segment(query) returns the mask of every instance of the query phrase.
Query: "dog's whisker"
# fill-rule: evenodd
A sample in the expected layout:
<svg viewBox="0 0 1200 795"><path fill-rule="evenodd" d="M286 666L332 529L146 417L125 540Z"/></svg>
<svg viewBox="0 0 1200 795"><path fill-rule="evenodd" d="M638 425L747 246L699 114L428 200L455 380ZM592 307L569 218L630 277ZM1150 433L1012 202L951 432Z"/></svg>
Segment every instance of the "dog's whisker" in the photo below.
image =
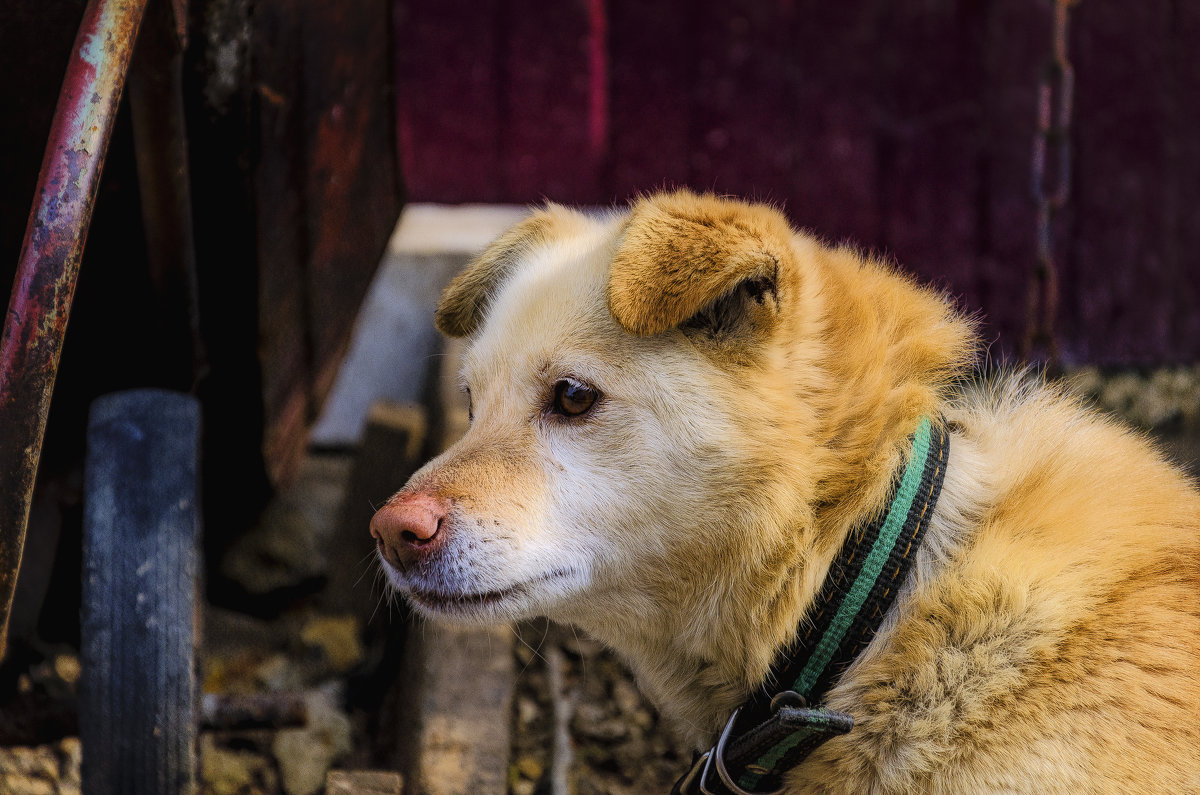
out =
<svg viewBox="0 0 1200 795"><path fill-rule="evenodd" d="M582 684L580 687L581 690L586 689L588 682L588 657L584 652L584 648L574 625L572 624L566 624L574 637L576 642L576 646L580 651L580 656L582 672Z"/></svg>
<svg viewBox="0 0 1200 795"><path fill-rule="evenodd" d="M516 627L510 625L509 629L517 640L523 645L531 651L533 656L525 664L520 672L521 675L526 671L535 658L545 663L545 659L540 652L541 648L541 641L536 649L526 641ZM545 634L542 639L544 642Z"/></svg>
<svg viewBox="0 0 1200 795"><path fill-rule="evenodd" d="M384 573L380 565L372 566L371 558L375 557L375 553L370 553L360 561L356 566L362 570L351 587L356 589L368 574L372 574L376 580Z"/></svg>

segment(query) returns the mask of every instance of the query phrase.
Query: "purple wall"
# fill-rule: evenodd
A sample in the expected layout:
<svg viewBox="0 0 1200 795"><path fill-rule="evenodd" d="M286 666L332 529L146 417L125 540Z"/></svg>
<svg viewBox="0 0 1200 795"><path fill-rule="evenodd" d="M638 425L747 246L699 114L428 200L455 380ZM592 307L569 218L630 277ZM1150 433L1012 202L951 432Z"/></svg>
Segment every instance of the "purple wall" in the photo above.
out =
<svg viewBox="0 0 1200 795"><path fill-rule="evenodd" d="M1026 286L1034 252L1034 206L1029 194L1037 80L1051 46L1051 5L1045 0L925 0L921 2L793 0L563 0L397 0L398 130L410 200L611 203L667 183L782 202L794 222L832 240L850 239L885 254L955 294L969 311L983 310L994 352L1015 352L1024 328ZM1200 266L1200 57L1200 5L1186 0L1089 1L1073 10L1070 49L1076 72L1073 192L1057 239L1063 290L1056 332L1066 363L1151 364L1200 358Z"/></svg>

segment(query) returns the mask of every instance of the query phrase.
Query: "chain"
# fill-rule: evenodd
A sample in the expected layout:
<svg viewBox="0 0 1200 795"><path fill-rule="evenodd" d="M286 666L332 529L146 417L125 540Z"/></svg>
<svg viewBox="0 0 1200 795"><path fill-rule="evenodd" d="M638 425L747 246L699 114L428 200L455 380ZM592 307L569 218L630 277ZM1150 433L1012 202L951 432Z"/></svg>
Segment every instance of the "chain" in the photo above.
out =
<svg viewBox="0 0 1200 795"><path fill-rule="evenodd" d="M1039 81L1037 130L1034 136L1032 158L1032 184L1036 210L1036 259L1029 283L1025 336L1021 352L1026 361L1039 352L1044 353L1048 368L1057 368L1059 354L1054 326L1059 304L1059 282L1054 253L1054 224L1056 217L1068 199L1071 175L1071 156L1069 134L1072 112L1074 73L1068 55L1068 26L1070 7L1079 0L1053 0L1053 31L1052 52ZM1052 180L1047 177L1047 164L1051 159L1056 167Z"/></svg>

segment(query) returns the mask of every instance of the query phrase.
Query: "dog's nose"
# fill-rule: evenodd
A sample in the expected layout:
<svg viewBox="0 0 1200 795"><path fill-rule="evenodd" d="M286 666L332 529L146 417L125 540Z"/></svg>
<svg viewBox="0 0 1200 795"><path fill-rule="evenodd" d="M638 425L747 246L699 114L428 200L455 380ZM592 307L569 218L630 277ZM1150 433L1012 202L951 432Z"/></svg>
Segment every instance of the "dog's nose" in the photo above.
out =
<svg viewBox="0 0 1200 795"><path fill-rule="evenodd" d="M447 501L428 494L417 493L391 500L376 512L370 523L370 532L377 541L377 548L393 566L400 567L422 555L430 552L445 535L443 527L449 508Z"/></svg>

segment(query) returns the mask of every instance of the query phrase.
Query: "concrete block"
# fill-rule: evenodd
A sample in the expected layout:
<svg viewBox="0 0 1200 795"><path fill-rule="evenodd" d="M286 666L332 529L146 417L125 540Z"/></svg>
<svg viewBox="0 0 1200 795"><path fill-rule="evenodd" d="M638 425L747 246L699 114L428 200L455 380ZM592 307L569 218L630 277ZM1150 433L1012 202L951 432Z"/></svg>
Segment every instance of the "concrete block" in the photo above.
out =
<svg viewBox="0 0 1200 795"><path fill-rule="evenodd" d="M448 206L416 204L406 206L357 319L349 350L310 438L313 444L326 447L354 446L360 442L369 407L377 401L423 403L436 388L441 340L432 323L438 298L447 282L493 239L528 213L528 208L499 205Z"/></svg>

